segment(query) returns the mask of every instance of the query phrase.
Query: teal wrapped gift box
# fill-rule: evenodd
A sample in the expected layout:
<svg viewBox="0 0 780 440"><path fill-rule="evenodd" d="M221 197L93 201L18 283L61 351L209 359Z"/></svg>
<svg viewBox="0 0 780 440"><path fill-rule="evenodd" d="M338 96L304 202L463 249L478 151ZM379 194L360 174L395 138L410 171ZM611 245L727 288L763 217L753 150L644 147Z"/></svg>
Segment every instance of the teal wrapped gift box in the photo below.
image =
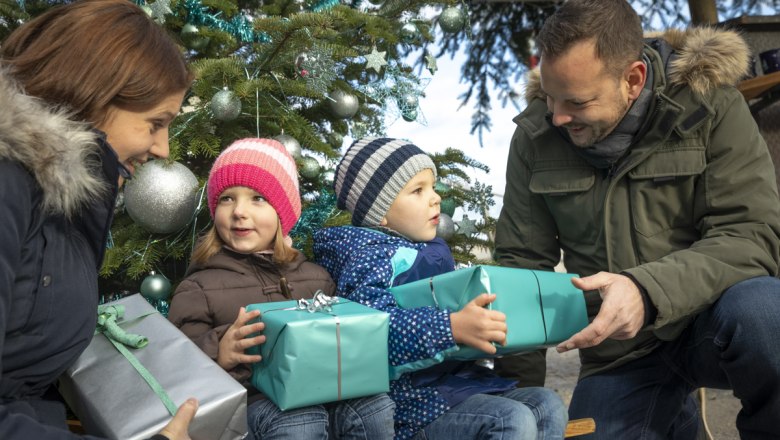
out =
<svg viewBox="0 0 780 440"><path fill-rule="evenodd" d="M497 351L496 356L528 351L560 343L587 326L588 322L583 293L572 285L571 279L578 275L506 267L477 265L391 288L398 305L403 308L414 308L430 306L457 312L478 295L484 293L496 293L496 300L487 307L505 313L507 322L507 342L505 346L496 345ZM486 353L467 346L460 346L459 350L444 354L447 359L467 360L491 357Z"/></svg>
<svg viewBox="0 0 780 440"><path fill-rule="evenodd" d="M313 301L289 301L254 304L248 306L246 311L261 310L261 319L265 324L266 343L247 351L262 356L262 360L253 365L252 384L283 410L383 393L389 391L388 353L387 348L389 318L388 314L342 298L326 297L330 305L313 307Z"/></svg>

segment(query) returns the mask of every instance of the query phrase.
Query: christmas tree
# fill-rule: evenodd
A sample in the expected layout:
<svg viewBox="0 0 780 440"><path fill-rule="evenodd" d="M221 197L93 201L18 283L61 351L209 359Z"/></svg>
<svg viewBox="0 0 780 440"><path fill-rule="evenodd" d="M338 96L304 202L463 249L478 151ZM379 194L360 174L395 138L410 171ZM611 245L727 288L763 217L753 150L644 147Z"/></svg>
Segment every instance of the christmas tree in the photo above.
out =
<svg viewBox="0 0 780 440"><path fill-rule="evenodd" d="M214 159L228 144L242 137L271 137L279 140L298 162L304 208L302 218L291 234L297 247L310 255L312 232L319 227L349 223L349 213L337 211L331 188L334 170L347 138L356 139L369 135L383 136L387 117L411 123L426 123L417 105L428 81L435 80L436 59L426 47L434 42L436 25L451 35L465 32L468 23L464 5L423 1L378 0L345 2L334 0L251 1L231 0L137 0L137 4L182 44L197 79L185 100L182 111L170 129L170 159L147 162L125 186L119 201L102 271L101 294L108 295L139 289L150 297L165 298L173 285L183 277L194 242L211 225L204 196L205 182ZM432 155L438 167L444 207L440 235L450 241L458 262L476 262L475 246L488 246L493 223L486 210L492 201L491 188L472 182L462 168L471 167L488 170L453 146L444 153ZM0 3L0 38L56 1L21 1ZM452 217L456 205L476 211L479 223L465 217L457 231Z"/></svg>

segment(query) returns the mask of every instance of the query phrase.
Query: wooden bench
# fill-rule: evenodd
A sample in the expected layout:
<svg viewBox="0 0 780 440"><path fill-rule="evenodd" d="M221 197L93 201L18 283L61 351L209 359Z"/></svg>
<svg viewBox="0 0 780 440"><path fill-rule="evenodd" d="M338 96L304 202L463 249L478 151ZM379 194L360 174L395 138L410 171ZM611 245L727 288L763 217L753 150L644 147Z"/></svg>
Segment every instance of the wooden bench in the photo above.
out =
<svg viewBox="0 0 780 440"><path fill-rule="evenodd" d="M569 421L567 425L564 438L574 437L586 434L594 433L596 428L595 425L595 420L591 418L586 418L582 419L578 419Z"/></svg>
<svg viewBox="0 0 780 440"><path fill-rule="evenodd" d="M569 421L565 433L565 438L568 438L591 433L595 432L595 421L591 418L584 419L580 419ZM69 419L67 421L68 427L70 431L79 434L86 434L79 420Z"/></svg>

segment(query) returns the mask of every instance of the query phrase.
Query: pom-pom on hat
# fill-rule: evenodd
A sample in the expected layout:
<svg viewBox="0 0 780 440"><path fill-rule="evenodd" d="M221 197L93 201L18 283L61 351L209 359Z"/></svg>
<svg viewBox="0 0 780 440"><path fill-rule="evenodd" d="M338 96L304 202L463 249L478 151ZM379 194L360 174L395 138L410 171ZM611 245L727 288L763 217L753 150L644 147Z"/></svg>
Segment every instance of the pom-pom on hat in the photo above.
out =
<svg viewBox="0 0 780 440"><path fill-rule="evenodd" d="M280 219L283 234L287 236L301 215L301 204L296 163L284 146L276 140L259 138L248 138L235 141L218 156L211 169L208 180L208 205L213 219L219 196L228 187L241 186L251 188L263 196L276 211Z"/></svg>
<svg viewBox="0 0 780 440"><path fill-rule="evenodd" d="M352 224L356 226L378 226L400 192L412 177L424 169L431 169L436 177L436 168L429 155L410 142L398 139L369 137L355 141L348 149L336 168L334 182L338 209L346 209L352 213Z"/></svg>

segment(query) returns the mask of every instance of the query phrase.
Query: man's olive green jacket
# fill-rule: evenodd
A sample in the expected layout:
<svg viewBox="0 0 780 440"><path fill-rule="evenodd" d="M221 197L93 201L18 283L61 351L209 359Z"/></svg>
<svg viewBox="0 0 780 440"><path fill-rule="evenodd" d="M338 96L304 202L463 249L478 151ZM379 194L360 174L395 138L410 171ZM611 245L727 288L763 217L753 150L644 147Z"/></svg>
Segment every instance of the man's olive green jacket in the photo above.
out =
<svg viewBox="0 0 780 440"><path fill-rule="evenodd" d="M602 271L628 274L643 287L657 311L656 319L633 339L622 341L609 339L594 348L581 350L582 376L611 368L648 353L662 342L676 339L694 316L714 303L726 288L742 280L763 275L777 276L780 250L780 209L773 163L744 98L734 86L746 71L750 52L738 34L708 28L669 32L647 40L646 52L652 63L654 100L645 123L625 156L610 170L595 169L577 154L558 128L552 126L537 75L531 79L527 90L528 108L514 119L517 125L509 153L504 203L497 226L495 256L500 265L551 270L558 263L562 249L567 272L587 276ZM601 301L597 292L585 293L591 320L597 312Z"/></svg>

